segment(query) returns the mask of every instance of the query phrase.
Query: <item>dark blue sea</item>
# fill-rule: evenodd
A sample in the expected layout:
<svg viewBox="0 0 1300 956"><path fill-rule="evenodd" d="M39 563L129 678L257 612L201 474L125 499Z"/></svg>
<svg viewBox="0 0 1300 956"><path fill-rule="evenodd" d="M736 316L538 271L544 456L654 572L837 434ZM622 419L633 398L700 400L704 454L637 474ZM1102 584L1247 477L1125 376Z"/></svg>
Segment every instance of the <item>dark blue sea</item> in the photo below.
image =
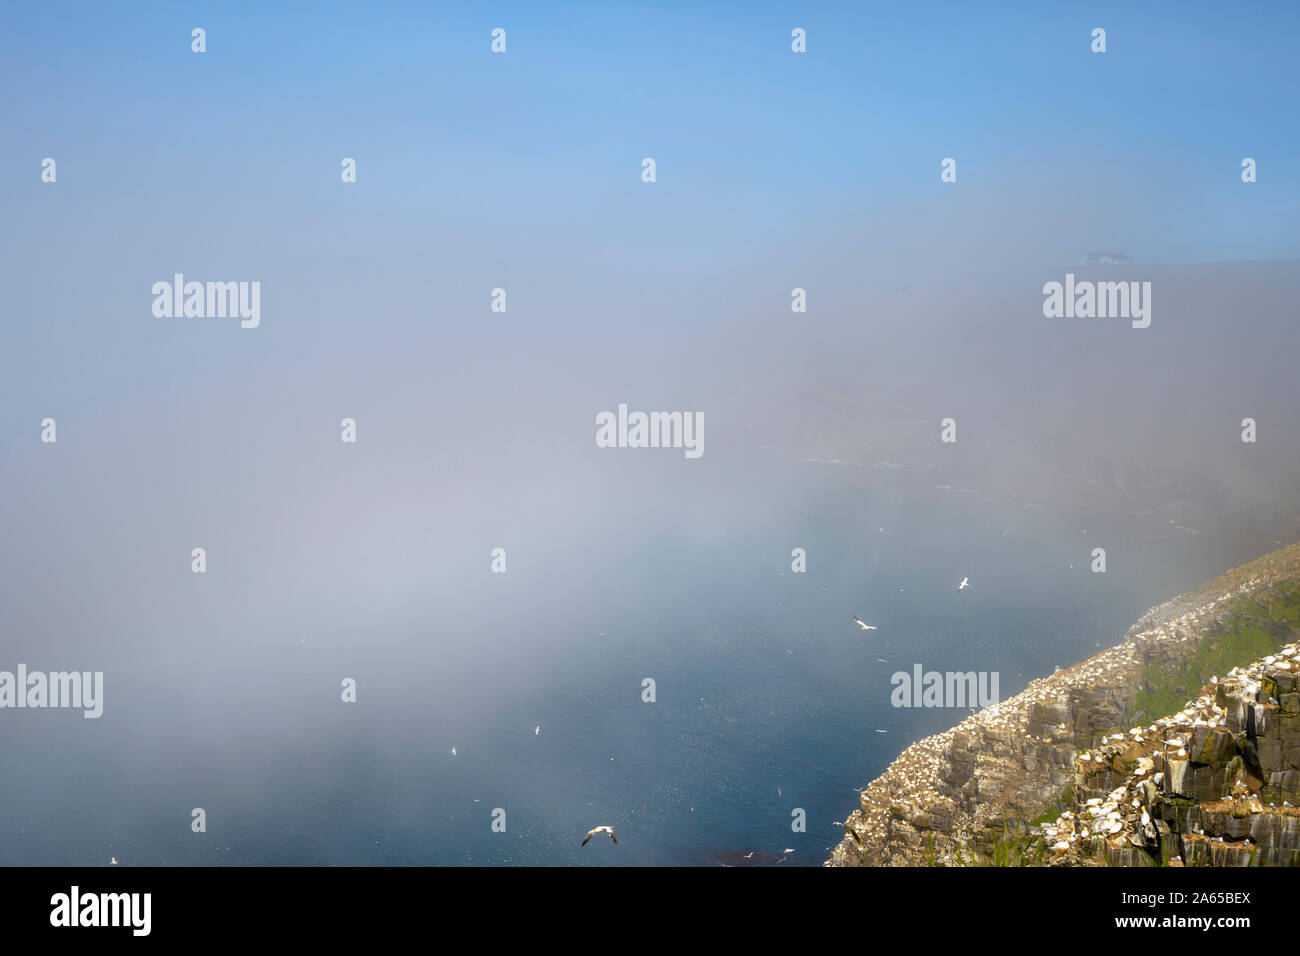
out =
<svg viewBox="0 0 1300 956"><path fill-rule="evenodd" d="M673 499L645 502L625 520L585 528L565 550L551 553L522 533L506 575L488 574L486 548L469 563L432 548L428 578L417 563L402 581L381 575L332 589L292 573L254 585L176 572L175 588L204 588L163 626L141 607L138 630L80 653L77 663L28 643L28 668L77 666L105 671L105 715L92 721L73 711L7 711L0 740L5 777L0 812L0 864L127 865L819 865L864 786L910 743L962 720L967 708L894 708L889 675L914 668L998 673L1001 696L1116 642L1142 611L1265 549L1263 542L1220 543L1158 514L1065 511L981 489L947 485L926 472L792 462L791 482L816 486L800 507L730 513L722 502L712 522L673 523ZM601 836L581 848L583 833L599 824L615 827L618 845ZM1089 570L1091 547L1108 544L1107 573ZM340 701L342 678L357 680L357 702ZM790 569L794 546L807 551L807 572ZM194 807L206 813L206 833L190 829ZM853 613L880 628L864 634L852 624ZM641 700L646 677L655 681L655 702ZM504 833L492 829L497 810L504 811ZM802 809L807 831L791 827Z"/></svg>

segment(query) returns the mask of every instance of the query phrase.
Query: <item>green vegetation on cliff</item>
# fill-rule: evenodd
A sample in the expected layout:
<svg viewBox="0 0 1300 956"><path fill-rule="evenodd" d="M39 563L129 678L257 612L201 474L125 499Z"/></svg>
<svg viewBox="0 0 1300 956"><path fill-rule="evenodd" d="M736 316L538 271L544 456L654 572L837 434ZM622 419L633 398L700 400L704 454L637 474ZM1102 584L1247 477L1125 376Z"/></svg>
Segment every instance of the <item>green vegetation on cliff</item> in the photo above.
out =
<svg viewBox="0 0 1300 956"><path fill-rule="evenodd" d="M1276 650L1300 627L1300 586L1294 581L1286 581L1273 588L1234 600L1226 608L1228 616L1221 630L1214 633L1205 640L1173 670L1152 666L1143 673L1143 686L1134 699L1134 720L1143 721L1178 712L1212 676L1225 674L1232 668L1260 658Z"/></svg>

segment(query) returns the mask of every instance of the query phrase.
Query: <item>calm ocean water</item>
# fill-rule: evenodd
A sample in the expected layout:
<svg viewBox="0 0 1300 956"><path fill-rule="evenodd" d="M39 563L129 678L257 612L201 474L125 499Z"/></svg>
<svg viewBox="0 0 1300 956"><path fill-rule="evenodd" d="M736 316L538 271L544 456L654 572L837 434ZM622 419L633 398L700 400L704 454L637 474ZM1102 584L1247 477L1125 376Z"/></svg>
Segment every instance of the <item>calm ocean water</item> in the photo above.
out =
<svg viewBox="0 0 1300 956"><path fill-rule="evenodd" d="M890 705L891 673L925 669L999 672L1001 696L1117 641L1140 612L1235 563L1258 542L1213 549L1198 535L1171 533L1163 519L1121 514L1056 519L1044 509L949 488L912 489L906 503L878 488L875 502L846 481L830 487L824 507L793 535L768 518L720 542L665 536L660 549L636 555L641 574L599 560L543 582L553 602L540 607L534 593L466 591L461 611L378 614L273 621L211 616L162 654L148 641L105 649L88 665L106 670L106 713L94 722L75 712L8 711L0 746L7 777L0 809L0 864L141 865L714 865L749 858L817 866L837 841L860 788L912 741L960 721L967 709L896 709ZM809 549L808 574L791 574L786 540ZM1112 542L1107 574L1087 570L1091 546ZM587 828L614 826L620 841L578 846ZM358 703L339 703L339 674L358 678ZM206 810L207 833L191 833L190 810ZM881 629L863 635L850 622L854 612ZM656 680L656 703L640 700L645 677ZM806 812L807 832L792 831L794 810ZM505 810L505 833L491 829L497 808ZM972 587L958 595L955 583L968 574Z"/></svg>

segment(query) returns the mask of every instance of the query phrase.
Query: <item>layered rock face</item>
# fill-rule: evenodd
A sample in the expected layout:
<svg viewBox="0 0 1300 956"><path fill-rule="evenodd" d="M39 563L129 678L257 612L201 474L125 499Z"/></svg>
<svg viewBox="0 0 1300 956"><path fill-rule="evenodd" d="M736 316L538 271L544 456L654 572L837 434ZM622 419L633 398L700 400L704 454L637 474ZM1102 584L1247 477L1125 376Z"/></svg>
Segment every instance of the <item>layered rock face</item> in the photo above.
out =
<svg viewBox="0 0 1300 956"><path fill-rule="evenodd" d="M959 865L1003 853L1008 845L1023 846L1037 818L1050 819L1067 809L1105 789L1108 794L1122 783L1121 776L1080 779L1081 751L1096 747L1102 738L1162 715L1146 712L1166 681L1177 691L1210 650L1231 650L1239 628L1247 621L1256 637L1276 648L1300 634L1300 628L1286 615L1274 616L1269 609L1294 599L1300 576L1300 545L1294 545L1241 567L1193 592L1148 611L1129 632L1124 642L1078 665L1030 683L1024 692L983 710L946 732L914 743L862 792L859 807L845 822L845 836L824 865ZM1278 737L1256 729L1256 753L1269 752L1255 770L1269 774L1257 796L1265 802L1300 802L1280 794L1294 793L1296 768L1287 762L1300 755L1300 741L1280 734L1284 677L1270 695L1280 702L1264 715L1263 727L1277 729ZM1226 748L1210 764L1188 762L1180 787L1199 786L1206 796L1229 775ZM1190 697L1208 674L1192 682ZM1226 713L1237 704L1219 703Z"/></svg>
<svg viewBox="0 0 1300 956"><path fill-rule="evenodd" d="M1105 739L1100 747L1080 753L1075 764L1075 807L1041 829L1041 838L1053 865L1300 865L1300 647L1294 644L1202 687L1203 694L1177 714Z"/></svg>

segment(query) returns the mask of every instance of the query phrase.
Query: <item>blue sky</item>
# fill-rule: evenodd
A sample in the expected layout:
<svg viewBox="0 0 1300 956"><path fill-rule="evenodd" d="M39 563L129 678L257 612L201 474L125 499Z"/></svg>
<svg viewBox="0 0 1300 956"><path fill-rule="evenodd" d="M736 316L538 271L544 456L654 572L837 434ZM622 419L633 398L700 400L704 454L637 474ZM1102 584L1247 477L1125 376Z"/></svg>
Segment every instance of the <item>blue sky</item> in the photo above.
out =
<svg viewBox="0 0 1300 956"><path fill-rule="evenodd" d="M1297 90L1292 47L1299 15L1294 5L1126 4L665 4L388 4L364 7L325 3L303 12L257 4L36 5L10 9L1 46L7 87L28 91L6 110L6 193L21 215L36 215L40 182L22 171L47 154L59 159L63 190L92 190L102 213L160 230L181 204L251 210L272 201L304 219L328 201L368 213L374 228L391 228L391 217L423 213L433 226L464 215L461 227L546 241L563 221L596 230L608 215L636 210L640 157L654 155L659 165L658 208L638 223L637 236L695 253L744 242L777 241L792 228L851 229L884 206L934 201L940 158L957 157L962 191L1055 190L1109 210L1145 262L1293 256L1299 170L1292 112ZM346 196L334 188L344 154L360 163L359 188ZM1235 170L1246 154L1259 160L1261 181L1244 191ZM796 24L808 30L809 53L791 55L788 32ZM191 54L188 33L197 24L208 30L208 53ZM508 29L508 54L489 54L489 31ZM1089 52L1092 27L1108 29L1108 53Z"/></svg>
<svg viewBox="0 0 1300 956"><path fill-rule="evenodd" d="M946 327L959 343L1039 329L1038 289L1093 250L1120 251L1148 264L1294 258L1297 244L1295 6L985 4L353 5L53 4L10 7L0 41L0 78L11 91L0 130L8 316L0 335L0 452L28 462L31 424L55 414L88 465L128 445L168 475L194 454L214 456L198 479L228 489L234 450L329 437L341 416L359 413L398 443L450 407L464 414L452 432L472 436L514 426L510 437L548 455L545 435L586 442L593 414L640 394L667 407L700 408L704 390L759 361L792 362L792 380L860 342L881 373L905 374ZM174 275L263 282L263 325L257 330L152 317L150 286ZM809 287L816 319L783 339L794 285ZM947 374L936 384L958 397L986 385ZM509 318L487 312L488 290L509 288ZM1246 154L1259 161L1259 183L1242 184L1238 164ZM339 160L357 158L359 182L339 183ZM958 183L939 183L939 161L957 158ZM42 157L57 158L58 183L39 181ZM1108 53L1089 52L1093 27L1108 30ZM490 30L507 29L508 53L490 53ZM807 29L808 53L790 53L789 32ZM658 160L658 182L639 181L643 156ZM154 472L126 456L120 481ZM207 53L190 52L192 27L207 29ZM138 430L141 421L159 425L170 445ZM973 367L952 342L936 351ZM874 412L883 402L866 390L857 398ZM294 494L288 471L272 475Z"/></svg>
<svg viewBox="0 0 1300 956"><path fill-rule="evenodd" d="M0 132L9 316L2 331L5 414L22 423L56 405L92 417L223 415L242 401L249 417L288 394L305 409L311 394L345 407L387 389L413 407L433 381L455 396L503 365L512 386L634 381L618 363L639 362L642 387L661 389L663 363L680 361L682 339L709 343L686 380L700 381L744 349L718 345L788 317L789 289L799 284L848 327L944 285L1028 295L1094 250L1124 252L1143 264L1295 258L1300 208L1294 46L1300 15L1294 5L968 4L320 4L301 10L266 4L50 4L11 6L0 39L0 78L11 91ZM262 281L265 322L255 333L153 319L149 288L175 274ZM513 320L485 316L488 289L509 288ZM960 298L926 315L960 321L972 307ZM1259 161L1259 182L1242 184L1238 166L1246 154ZM939 183L939 161L957 158L958 183ZM358 160L358 183L339 183L342 157ZM1108 53L1089 52L1093 27L1108 30ZM490 30L507 29L508 53L490 53ZM42 157L58 160L58 183L40 182ZM807 30L808 53L789 52L793 27ZM657 159L658 182L640 182L642 157ZM190 52L192 27L207 30L207 53ZM1025 265L1024 276L999 276L1009 263Z"/></svg>

